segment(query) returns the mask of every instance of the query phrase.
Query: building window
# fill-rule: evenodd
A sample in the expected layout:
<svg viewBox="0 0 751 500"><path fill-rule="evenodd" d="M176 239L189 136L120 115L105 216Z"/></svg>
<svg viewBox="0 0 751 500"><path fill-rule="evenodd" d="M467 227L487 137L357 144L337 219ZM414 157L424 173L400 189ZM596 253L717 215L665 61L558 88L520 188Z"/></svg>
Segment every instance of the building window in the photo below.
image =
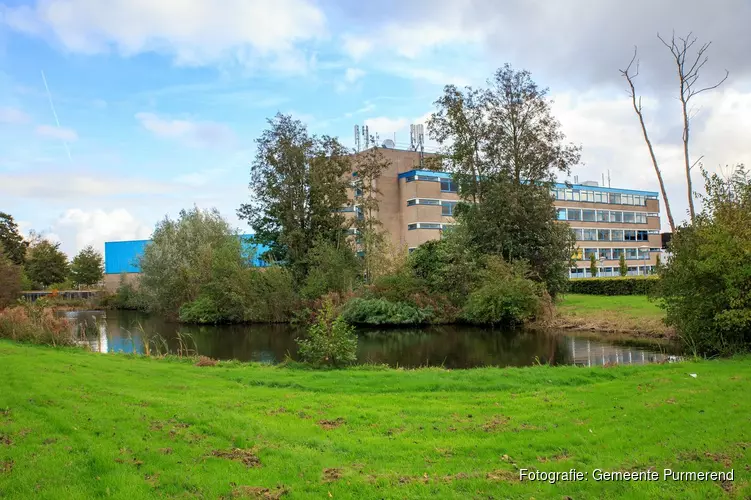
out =
<svg viewBox="0 0 751 500"><path fill-rule="evenodd" d="M624 241L636 241L636 231L634 230L625 230L624 233Z"/></svg>
<svg viewBox="0 0 751 500"><path fill-rule="evenodd" d="M407 201L407 206L413 206L417 204L417 200L415 199L411 199Z"/></svg>
<svg viewBox="0 0 751 500"><path fill-rule="evenodd" d="M612 256L614 260L619 260L621 255L624 254L624 249L620 248L614 248L612 251Z"/></svg>
<svg viewBox="0 0 751 500"><path fill-rule="evenodd" d="M405 182L412 182L416 180L416 179L414 175L405 178Z"/></svg>
<svg viewBox="0 0 751 500"><path fill-rule="evenodd" d="M420 229L440 229L442 228L441 224L437 223L420 223Z"/></svg>
<svg viewBox="0 0 751 500"><path fill-rule="evenodd" d="M441 201L442 211L442 215L445 216L453 216L454 212L454 209L457 203L455 202L449 202L443 201L442 203Z"/></svg>
<svg viewBox="0 0 751 500"><path fill-rule="evenodd" d="M622 221L622 212L611 211L610 214L610 222L614 222L621 223Z"/></svg>
<svg viewBox="0 0 751 500"><path fill-rule="evenodd" d="M623 241L624 237L624 231L622 230L611 230L611 240L614 241Z"/></svg>
<svg viewBox="0 0 751 500"><path fill-rule="evenodd" d="M599 251L598 259L602 259L611 260L611 249L607 248L600 248Z"/></svg>
<svg viewBox="0 0 751 500"><path fill-rule="evenodd" d="M636 236L637 241L648 241L648 237L649 235L648 231L644 230L641 230L637 231L637 238Z"/></svg>
<svg viewBox="0 0 751 500"><path fill-rule="evenodd" d="M609 222L610 220L610 212L608 211L604 211L598 210L597 213L597 221L600 222Z"/></svg>
<svg viewBox="0 0 751 500"><path fill-rule="evenodd" d="M453 193L457 192L457 189L455 184L453 180L451 179L442 178L440 179L441 187L441 191L444 192L453 192Z"/></svg>
<svg viewBox="0 0 751 500"><path fill-rule="evenodd" d="M619 193L610 193L609 196L609 200L610 204L621 204L621 194Z"/></svg>
<svg viewBox="0 0 751 500"><path fill-rule="evenodd" d="M583 221L594 222L596 221L596 214L595 210L582 210L582 219Z"/></svg>
<svg viewBox="0 0 751 500"><path fill-rule="evenodd" d="M582 232L582 240L589 241L596 241L597 239L597 230L595 229L583 229Z"/></svg>
<svg viewBox="0 0 751 500"><path fill-rule="evenodd" d="M634 212L624 212L623 215L623 222L626 223L635 223L635 216Z"/></svg>
<svg viewBox="0 0 751 500"><path fill-rule="evenodd" d="M635 212L635 222L638 223L646 223L647 221L647 217L646 213L641 212L637 212L636 214Z"/></svg>
<svg viewBox="0 0 751 500"><path fill-rule="evenodd" d="M600 241L610 241L610 230L604 229L603 231L602 229L597 231L597 239Z"/></svg>
<svg viewBox="0 0 751 500"><path fill-rule="evenodd" d="M575 240L579 241L582 240L582 234L583 230L581 229L572 229L572 233Z"/></svg>
<svg viewBox="0 0 751 500"><path fill-rule="evenodd" d="M569 201L573 201L573 190L569 189L566 189L565 192L565 200Z"/></svg>
<svg viewBox="0 0 751 500"><path fill-rule="evenodd" d="M626 259L638 259L638 249L636 248L626 248L625 251Z"/></svg>
<svg viewBox="0 0 751 500"><path fill-rule="evenodd" d="M566 210L565 208L557 208L557 219L560 220L565 220L567 219Z"/></svg>
<svg viewBox="0 0 751 500"><path fill-rule="evenodd" d="M585 248L584 251L584 256L585 260L590 260L592 255L594 255L596 259L598 255L598 249L590 248Z"/></svg>
<svg viewBox="0 0 751 500"><path fill-rule="evenodd" d="M417 228L417 224L415 223L411 223L413 224L408 224L408 230L416 230Z"/></svg>
<svg viewBox="0 0 751 500"><path fill-rule="evenodd" d="M581 210L579 209L567 209L567 212L568 220L573 221L580 221L581 219Z"/></svg>

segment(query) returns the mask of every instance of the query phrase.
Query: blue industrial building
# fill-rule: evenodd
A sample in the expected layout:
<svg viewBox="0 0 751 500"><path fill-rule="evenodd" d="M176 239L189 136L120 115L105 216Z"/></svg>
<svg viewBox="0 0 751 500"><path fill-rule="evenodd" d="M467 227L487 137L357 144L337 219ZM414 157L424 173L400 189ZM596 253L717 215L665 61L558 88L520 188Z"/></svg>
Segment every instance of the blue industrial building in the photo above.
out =
<svg viewBox="0 0 751 500"><path fill-rule="evenodd" d="M105 242L105 249L104 253L105 263L105 274L140 273L139 258L143 255L145 246L150 243L150 240L134 240L128 241ZM250 243L253 235L241 235L244 247L249 250L254 250L252 265L258 267L267 267L269 264L262 259L263 254L268 250L267 246Z"/></svg>

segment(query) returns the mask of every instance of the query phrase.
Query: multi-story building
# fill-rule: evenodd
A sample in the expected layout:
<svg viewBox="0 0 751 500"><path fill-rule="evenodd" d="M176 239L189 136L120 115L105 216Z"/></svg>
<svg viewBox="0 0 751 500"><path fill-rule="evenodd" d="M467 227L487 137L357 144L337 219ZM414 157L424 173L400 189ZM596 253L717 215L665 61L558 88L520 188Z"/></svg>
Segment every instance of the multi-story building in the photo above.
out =
<svg viewBox="0 0 751 500"><path fill-rule="evenodd" d="M570 271L570 278L590 277L591 255L595 255L599 276L618 276L620 254L625 256L629 275L650 273L663 246L660 226L658 193L597 186L595 181L572 185L557 184L552 191L558 220L567 222L575 233L578 247L575 254L576 265ZM395 247L413 249L427 241L440 238L443 230L455 223L453 213L459 198L451 174L427 170L419 152L383 147L381 152L390 165L376 182L376 189L380 191L378 217ZM128 279L137 279L139 274L138 259L148 241L110 242L105 244L105 283L110 290L116 288L121 274L125 273ZM342 210L355 218L359 214L357 181L355 176L349 195L355 204ZM264 262L257 258L254 265L263 266ZM258 258L263 253L262 249L255 254Z"/></svg>
<svg viewBox="0 0 751 500"><path fill-rule="evenodd" d="M575 234L578 247L574 257L577 263L570 271L570 277L589 277L591 254L596 256L599 276L615 276L619 274L619 260L622 253L626 258L629 275L649 273L656 262L656 257L660 252L661 242L658 193L598 186L595 181L572 185L557 184L552 192L558 220L568 222ZM453 211L459 199L451 174L421 169L420 153L414 151L385 148L381 151L390 164L377 182L377 188L381 192L378 216L394 245L412 249L429 240L440 238L442 230L454 224ZM357 196L356 188L349 194L356 202L349 210L357 217Z"/></svg>

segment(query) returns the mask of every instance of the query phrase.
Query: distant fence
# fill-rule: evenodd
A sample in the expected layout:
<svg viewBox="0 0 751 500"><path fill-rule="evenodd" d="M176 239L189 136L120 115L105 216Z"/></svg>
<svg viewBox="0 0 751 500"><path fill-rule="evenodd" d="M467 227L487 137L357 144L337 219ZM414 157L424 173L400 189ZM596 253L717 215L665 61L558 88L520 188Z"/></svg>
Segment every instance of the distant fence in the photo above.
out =
<svg viewBox="0 0 751 500"><path fill-rule="evenodd" d="M33 302L40 298L46 297L50 297L66 299L87 299L96 297L102 293L100 290L66 290L64 291L25 291L21 292L21 296L25 299Z"/></svg>

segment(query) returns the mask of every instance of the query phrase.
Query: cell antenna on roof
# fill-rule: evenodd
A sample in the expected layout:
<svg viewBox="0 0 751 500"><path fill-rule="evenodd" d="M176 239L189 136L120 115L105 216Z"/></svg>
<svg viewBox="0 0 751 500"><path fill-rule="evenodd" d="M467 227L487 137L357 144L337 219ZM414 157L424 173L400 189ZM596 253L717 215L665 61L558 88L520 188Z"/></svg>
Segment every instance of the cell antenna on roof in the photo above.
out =
<svg viewBox="0 0 751 500"><path fill-rule="evenodd" d="M579 175L575 175L574 178L574 184L578 184L579 183L578 176Z"/></svg>
<svg viewBox="0 0 751 500"><path fill-rule="evenodd" d="M605 186L605 175L606 174L602 173L602 185Z"/></svg>
<svg viewBox="0 0 751 500"><path fill-rule="evenodd" d="M368 149L369 147L370 138L369 133L369 128L366 124L363 128L364 129L365 141L365 149Z"/></svg>
<svg viewBox="0 0 751 500"><path fill-rule="evenodd" d="M611 182L610 171L608 168L607 173L608 186L610 189L611 185Z"/></svg>
<svg viewBox="0 0 751 500"><path fill-rule="evenodd" d="M360 129L359 125L355 124L354 128L355 148L356 152L360 153Z"/></svg>

